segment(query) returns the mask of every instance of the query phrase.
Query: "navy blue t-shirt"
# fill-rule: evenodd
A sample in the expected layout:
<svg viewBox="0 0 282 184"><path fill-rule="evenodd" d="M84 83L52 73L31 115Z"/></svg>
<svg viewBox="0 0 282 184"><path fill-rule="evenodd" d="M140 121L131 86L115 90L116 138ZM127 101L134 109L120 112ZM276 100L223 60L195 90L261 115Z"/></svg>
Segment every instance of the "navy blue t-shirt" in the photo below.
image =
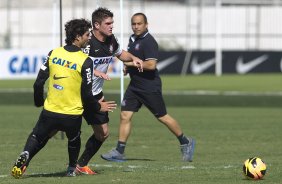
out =
<svg viewBox="0 0 282 184"><path fill-rule="evenodd" d="M151 34L147 31L138 37L134 35L131 36L129 40L128 48L128 52L139 58L145 62L152 59L157 61L158 55L158 45L156 41ZM161 80L157 69L153 70L144 70L143 72L139 72L137 68L133 67L128 67L128 72L130 76L131 80L128 88L139 91L145 91L150 92L161 91Z"/></svg>

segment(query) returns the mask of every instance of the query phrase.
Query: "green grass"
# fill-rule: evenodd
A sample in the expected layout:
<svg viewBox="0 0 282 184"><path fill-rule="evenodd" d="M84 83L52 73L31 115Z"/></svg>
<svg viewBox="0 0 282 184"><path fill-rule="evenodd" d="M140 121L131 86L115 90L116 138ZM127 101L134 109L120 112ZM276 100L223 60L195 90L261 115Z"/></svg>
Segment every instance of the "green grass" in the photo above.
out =
<svg viewBox="0 0 282 184"><path fill-rule="evenodd" d="M28 135L32 129L41 110L31 106L18 106L0 106L1 117L0 142L0 153L1 157L0 164L0 183L63 183L78 183L82 184L91 183L119 183L123 184L142 183L199 183L204 184L215 183L242 184L252 182L245 179L242 174L242 166L245 159L254 156L260 157L267 163L267 173L264 180L259 183L281 183L280 175L282 164L281 130L282 126L281 121L282 117L280 108L216 108L168 107L169 113L179 121L186 135L193 136L197 141L194 161L190 163L181 162L179 148L177 139L144 108L135 115L132 134L127 144L126 153L129 161L122 163L107 162L101 159L99 155L108 151L116 145L119 116L119 109L110 114L110 136L96 156L90 162L91 167L101 174L94 176L81 176L74 178L63 177L67 162L67 146L66 140L61 140L59 135L50 141L47 145L33 160L25 175L20 181L13 178L9 175L13 162L22 150ZM91 128L83 122L82 133L82 144L84 147L86 139L91 133Z"/></svg>
<svg viewBox="0 0 282 184"><path fill-rule="evenodd" d="M262 75L224 75L221 77L217 77L213 75L201 75L197 76L193 75L183 76L162 76L164 97L167 105L172 106L181 106L185 107L190 106L194 107L197 106L201 107L204 106L234 106L270 107L282 107L281 95L282 93L282 79L280 74L264 74ZM34 80L0 80L0 104L4 104L8 105L15 104L32 104L33 99L32 92L32 87ZM120 101L120 96L119 92L120 80L115 78L110 81L105 81L104 90L106 95L106 99ZM239 95L230 95L233 91L243 93ZM130 79L126 78L124 83L126 87ZM208 94L203 95L196 92L203 92ZM22 88L29 89L23 92ZM4 91L8 88L11 91ZM175 92L179 94L170 94Z"/></svg>
<svg viewBox="0 0 282 184"><path fill-rule="evenodd" d="M188 76L184 77L174 76L162 76L163 86L169 114L178 120L185 134L194 137L197 141L194 160L192 163L181 162L178 141L168 130L153 117L147 109L142 109L133 117L133 130L126 149L126 154L129 161L124 163L118 163L106 162L100 158L100 154L104 153L115 147L118 135L119 109L110 114L110 136L97 154L90 162L90 166L100 173L95 176L81 176L73 178L64 177L67 164L67 140L60 140L60 134L50 140L46 147L33 159L24 177L18 181L10 176L10 171L14 161L23 148L27 137L35 124L38 118L41 109L32 106L32 92L17 92L22 88L32 89L34 80L0 80L0 107L1 117L0 140L0 184L17 183L28 184L32 183L65 184L80 184L93 183L106 184L110 183L125 184L143 183L148 184L166 183L171 184L185 183L194 184L243 184L252 182L244 178L242 172L243 163L247 158L255 156L261 157L267 163L267 173L264 179L258 183L281 183L280 175L282 166L282 149L281 144L282 136L281 132L282 126L281 122L282 116L281 111L282 103L280 95L267 96L259 93L269 92L282 93L282 79L280 74L266 74L262 75L226 75L218 77L212 75ZM200 91L219 91L220 95L170 95L165 92L172 91ZM119 79L115 79L105 83L106 99L118 98L106 91L119 90ZM82 128L82 147L84 147L86 140L92 133L90 127L84 122ZM258 93L258 95L250 95L228 96L222 94L229 91L236 91ZM4 90L8 88L16 90L13 92ZM125 84L129 83L127 78Z"/></svg>
<svg viewBox="0 0 282 184"><path fill-rule="evenodd" d="M218 77L214 75L189 75L181 77L180 76L168 75L161 76L163 83L163 91L172 90L196 90L235 91L260 92L272 91L273 92L282 91L282 84L281 86L282 79L281 74L252 74L248 75L223 75L222 77ZM34 80L0 80L0 89L7 88L32 88ZM116 78L113 78L112 81L106 81L104 87L105 90L118 90L120 85L120 80ZM128 78L125 78L125 86L128 84L129 80Z"/></svg>

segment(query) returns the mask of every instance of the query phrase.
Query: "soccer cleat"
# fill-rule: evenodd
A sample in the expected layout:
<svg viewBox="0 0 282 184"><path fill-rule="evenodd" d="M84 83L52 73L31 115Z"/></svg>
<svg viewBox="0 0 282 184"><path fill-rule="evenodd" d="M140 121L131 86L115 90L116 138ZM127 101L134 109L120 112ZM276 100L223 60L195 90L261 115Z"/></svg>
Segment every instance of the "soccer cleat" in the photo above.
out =
<svg viewBox="0 0 282 184"><path fill-rule="evenodd" d="M67 173L66 176L69 177L75 177L76 175L76 167L70 167L70 165L67 169Z"/></svg>
<svg viewBox="0 0 282 184"><path fill-rule="evenodd" d="M26 151L25 151L20 154L20 155L17 159L12 169L12 172L11 173L13 177L17 179L21 177L24 173L25 172L27 167L26 165L28 161L29 155L30 154Z"/></svg>
<svg viewBox="0 0 282 184"><path fill-rule="evenodd" d="M75 170L77 174L81 174L92 175L98 174L96 172L91 170L89 166L80 167L78 164L76 167L76 170Z"/></svg>
<svg viewBox="0 0 282 184"><path fill-rule="evenodd" d="M112 150L105 154L102 154L101 157L102 158L105 160L110 161L118 162L122 162L126 161L125 155L120 153L115 149L112 149Z"/></svg>
<svg viewBox="0 0 282 184"><path fill-rule="evenodd" d="M186 144L180 145L180 147L182 155L182 159L183 161L187 161L192 162L193 158L193 157L195 146L196 141L194 139L190 138L188 138L189 142L190 143Z"/></svg>

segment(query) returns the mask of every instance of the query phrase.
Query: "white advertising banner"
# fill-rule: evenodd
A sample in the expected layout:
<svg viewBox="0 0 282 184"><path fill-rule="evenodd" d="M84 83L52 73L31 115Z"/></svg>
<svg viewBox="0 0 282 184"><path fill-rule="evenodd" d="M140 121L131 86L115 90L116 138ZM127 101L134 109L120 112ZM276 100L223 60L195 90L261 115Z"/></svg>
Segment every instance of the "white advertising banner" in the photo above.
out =
<svg viewBox="0 0 282 184"><path fill-rule="evenodd" d="M35 79L42 63L49 52L51 50L45 49L10 49L8 50L0 50L1 65L0 68L0 80L3 79ZM108 73L111 77L118 77L120 72L120 68L118 62L119 62L116 58L113 63L111 63L109 68Z"/></svg>
<svg viewBox="0 0 282 184"><path fill-rule="evenodd" d="M38 49L13 49L9 50L0 50L1 65L0 70L0 79L35 79L42 63L49 51L50 50Z"/></svg>

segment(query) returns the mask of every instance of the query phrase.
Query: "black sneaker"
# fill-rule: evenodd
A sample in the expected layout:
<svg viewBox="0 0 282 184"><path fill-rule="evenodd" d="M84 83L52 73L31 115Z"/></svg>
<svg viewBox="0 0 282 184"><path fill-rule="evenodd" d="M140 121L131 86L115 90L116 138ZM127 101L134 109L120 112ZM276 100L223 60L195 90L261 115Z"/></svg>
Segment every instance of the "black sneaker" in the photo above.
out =
<svg viewBox="0 0 282 184"><path fill-rule="evenodd" d="M29 157L29 153L26 151L25 151L20 154L20 155L17 159L12 169L12 172L11 173L13 177L17 179L21 177L24 173L25 172L27 167L26 165Z"/></svg>
<svg viewBox="0 0 282 184"><path fill-rule="evenodd" d="M71 177L75 177L76 175L76 167L69 167L67 168L67 172L66 176Z"/></svg>

